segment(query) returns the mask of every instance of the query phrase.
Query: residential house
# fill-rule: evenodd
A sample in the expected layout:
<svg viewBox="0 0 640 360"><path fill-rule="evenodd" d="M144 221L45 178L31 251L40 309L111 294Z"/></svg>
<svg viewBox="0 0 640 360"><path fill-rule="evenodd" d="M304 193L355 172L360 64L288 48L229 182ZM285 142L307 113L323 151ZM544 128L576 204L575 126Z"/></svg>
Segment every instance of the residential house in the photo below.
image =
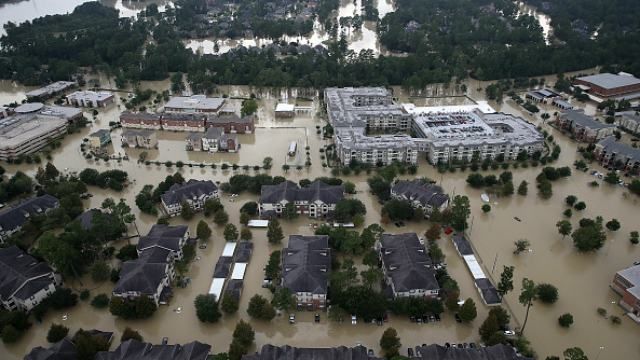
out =
<svg viewBox="0 0 640 360"><path fill-rule="evenodd" d="M129 147L150 149L157 148L158 144L157 137L155 131L148 129L125 129L122 133L121 139L123 147Z"/></svg>
<svg viewBox="0 0 640 360"><path fill-rule="evenodd" d="M640 134L640 112L636 111L624 111L615 113L615 121L618 126L623 129L635 134Z"/></svg>
<svg viewBox="0 0 640 360"><path fill-rule="evenodd" d="M236 134L231 134L223 133L218 140L218 152L229 152L233 153L237 152L240 148L240 144L238 138Z"/></svg>
<svg viewBox="0 0 640 360"><path fill-rule="evenodd" d="M628 268L618 271L614 277L611 287L615 292L622 296L618 304L627 311L629 316L635 321L640 323L640 265L635 265Z"/></svg>
<svg viewBox="0 0 640 360"><path fill-rule="evenodd" d="M113 93L106 91L98 91L100 92L86 90L88 91L77 91L70 94L66 96L66 102L70 105L82 107L105 107L115 101Z"/></svg>
<svg viewBox="0 0 640 360"><path fill-rule="evenodd" d="M199 211L203 209L205 201L209 199L218 197L218 188L211 180L198 180L192 179L183 184L175 184L166 192L161 197L161 202L166 213L170 216L177 216L182 210L182 204L186 202L194 211Z"/></svg>
<svg viewBox="0 0 640 360"><path fill-rule="evenodd" d="M24 360L77 360L78 356L75 344L70 340L64 337L64 339L52 345L48 348L46 348L39 346L32 349L24 358Z"/></svg>
<svg viewBox="0 0 640 360"><path fill-rule="evenodd" d="M205 132L205 121L206 117L200 114L184 113L164 113L162 116L162 128L165 130L176 131Z"/></svg>
<svg viewBox="0 0 640 360"><path fill-rule="evenodd" d="M225 98L209 98L204 95L194 95L189 97L171 97L169 101L165 104L164 109L165 113L212 113L214 114L219 112L225 102Z"/></svg>
<svg viewBox="0 0 640 360"><path fill-rule="evenodd" d="M0 248L0 300L4 308L8 310L18 310L29 311L49 296L55 292L57 286L61 283L61 279L46 263L40 262L36 259L16 246L12 246L5 248Z"/></svg>
<svg viewBox="0 0 640 360"><path fill-rule="evenodd" d="M206 122L208 128L222 128L224 133L231 134L235 133L240 134L252 134L255 130L255 116L246 116L240 117L234 113L229 114L210 115Z"/></svg>
<svg viewBox="0 0 640 360"><path fill-rule="evenodd" d="M286 181L276 185L262 185L261 194L259 204L259 209L261 217L280 216L288 203L293 203L298 214L305 215L314 218L327 217L334 211L337 203L344 198L344 187L341 185L329 185L320 181L315 181L306 187L301 187L297 184L290 181Z"/></svg>
<svg viewBox="0 0 640 360"><path fill-rule="evenodd" d="M395 199L409 201L413 207L422 209L424 213L427 217L435 210L443 211L448 205L449 201L449 196L443 193L443 189L439 186L420 179L413 180L399 180L392 185L391 192L391 197Z"/></svg>
<svg viewBox="0 0 640 360"><path fill-rule="evenodd" d="M319 309L324 309L326 305L329 274L331 269L331 250L329 246L329 237L325 235L310 236L290 235L287 247L283 249L281 254L282 272L282 286L290 290L296 298L298 307L304 307L312 310Z"/></svg>
<svg viewBox="0 0 640 360"><path fill-rule="evenodd" d="M186 139L185 138L186 143L185 147L187 151L202 151L202 146L204 133L194 132L191 133L187 134ZM216 145L217 147L217 142Z"/></svg>
<svg viewBox="0 0 640 360"><path fill-rule="evenodd" d="M183 255L182 250L190 236L188 226L184 225L171 226L160 224L154 224L146 236L141 236L136 247L139 256L141 256L144 252L154 248L159 248L170 251L173 258L177 260L181 260Z"/></svg>
<svg viewBox="0 0 640 360"><path fill-rule="evenodd" d="M172 252L173 251L159 247L155 247L141 252L138 259L123 262L120 272L120 278L113 288L112 295L126 299L132 300L142 296L146 296L153 300L156 304L166 303L170 293L170 284L175 275Z"/></svg>
<svg viewBox="0 0 640 360"><path fill-rule="evenodd" d="M262 346L260 351L253 354L247 354L242 357L242 360L279 360L283 359L292 360L307 360L311 359L318 360L378 360L379 358L368 355L367 348L361 345L351 348L343 346L328 348L298 348L287 345L281 346L267 344Z"/></svg>
<svg viewBox="0 0 640 360"><path fill-rule="evenodd" d="M630 174L637 175L640 173L640 149L621 142L618 142L614 136L610 136L603 139L596 144L594 151L596 159L606 168L620 170Z"/></svg>
<svg viewBox="0 0 640 360"><path fill-rule="evenodd" d="M97 149L107 145L111 140L110 130L106 129L101 129L97 131L90 134L88 138L88 142L90 147L94 149Z"/></svg>
<svg viewBox="0 0 640 360"><path fill-rule="evenodd" d="M158 130L162 128L161 114L155 114L144 112L133 112L125 111L120 114L120 122L123 127L128 128L134 128L149 129Z"/></svg>
<svg viewBox="0 0 640 360"><path fill-rule="evenodd" d="M434 344L415 347L415 357L410 358L413 360L498 360L533 360L519 354L513 346L506 344L501 344L472 348L450 347Z"/></svg>
<svg viewBox="0 0 640 360"><path fill-rule="evenodd" d="M202 137L202 151L217 152L219 151L220 138L221 139L223 132L222 128L211 127L210 126Z"/></svg>
<svg viewBox="0 0 640 360"><path fill-rule="evenodd" d="M390 287L392 291L394 298L401 297L434 297L438 295L440 288L435 276L435 271L432 267L432 261L424 245L415 233L404 233L402 234L383 234L376 245L383 265L383 269L385 280Z"/></svg>
<svg viewBox="0 0 640 360"><path fill-rule="evenodd" d="M130 339L123 342L113 351L101 351L96 354L95 360L206 360L211 350L211 346L200 342L196 341L182 345L178 344L168 345L170 344L155 345L143 342L134 339Z"/></svg>
<svg viewBox="0 0 640 360"><path fill-rule="evenodd" d="M50 195L46 194L39 196L33 197L0 211L0 242L3 242L10 236L21 229L24 224L32 217L44 214L51 209L59 207L59 203L58 199Z"/></svg>
<svg viewBox="0 0 640 360"><path fill-rule="evenodd" d="M615 125L602 123L597 121L592 117L588 116L581 111L575 110L568 110L557 114L556 123L561 129L568 131L579 141L593 143L605 137L612 135L615 129Z"/></svg>

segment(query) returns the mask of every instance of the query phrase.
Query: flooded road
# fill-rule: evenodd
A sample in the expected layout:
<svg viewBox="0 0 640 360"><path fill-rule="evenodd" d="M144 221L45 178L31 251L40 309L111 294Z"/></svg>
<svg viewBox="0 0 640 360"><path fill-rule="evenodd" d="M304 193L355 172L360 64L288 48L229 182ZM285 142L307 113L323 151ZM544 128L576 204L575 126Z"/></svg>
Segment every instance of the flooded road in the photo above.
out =
<svg viewBox="0 0 640 360"><path fill-rule="evenodd" d="M615 272L640 259L640 249L631 245L627 239L630 231L640 229L637 221L640 198L626 193L623 188L602 183L597 189L586 185L595 178L583 173L575 173L569 178L553 183L553 198L544 201L536 195L535 180L540 168L512 169L515 185L525 179L530 183L528 197L496 198L490 213L482 214L480 192L465 185L469 171L440 174L421 158L418 176L426 176L439 182L449 194L465 194L471 199L472 213L470 235L487 274L496 262L494 279L498 277L503 265L515 265L515 290L506 297L507 305L515 317L514 326L523 321L525 310L518 302L521 279L526 277L538 282L550 282L559 288L559 301L551 307L537 303L532 307L526 334L540 358L550 355L559 355L566 347L579 346L593 359L603 345L601 359L640 359L640 326L632 322L615 303L619 298L608 288ZM62 321L63 312L50 312L42 324L35 324L18 343L8 346L0 343L0 359L21 359L32 347L46 344L46 335L51 323L62 323L72 330L95 328L115 331L117 339L126 326L135 327L147 341L158 343L166 335L172 344L198 340L212 344L214 352L226 351L236 322L240 318L250 321L256 332L256 348L266 343L305 346L365 345L379 351L378 342L385 327L360 323L356 325L328 322L324 313L320 324L313 323L313 313L298 312L296 325L289 325L285 316L277 317L272 323L250 320L246 312L249 299L255 294L269 295L268 290L261 288L263 269L270 252L282 247L268 244L265 230L253 229L254 254L248 267L238 315L226 316L217 324L202 324L196 319L193 301L196 295L207 292L215 264L223 249L222 230L211 223L213 234L209 247L198 251L199 259L192 264L189 272L192 282L187 288L175 290L170 306L162 306L150 320L126 321L113 318L107 310L95 310L85 301L68 311L68 320ZM149 160L259 165L266 155L275 159L269 175L282 175L294 181L330 175L330 171L322 166L319 150L326 142L316 134L316 126L324 125L315 113L286 120L275 119L273 112L276 103L284 98L293 104L296 92L281 91L271 94L239 86L219 88L232 96L246 96L253 92L261 97L256 134L239 136L242 147L237 154L188 153L184 149L184 133L159 132L160 149L149 152ZM144 184L156 184L178 169L136 163L140 150L120 148L117 129L113 134L112 153L129 153L131 161L86 161L79 150L83 137L117 119L120 110L115 104L105 109L101 109L96 122L80 133L68 136L61 147L52 153L54 163L60 170L79 171L88 166L101 170L116 168L127 171L134 182L121 193L89 188L96 196L86 201L86 207L98 207L105 197L124 198L132 207L141 233L145 234L157 219L139 213L133 200ZM418 325L405 318L391 317L388 325L397 329L405 352L407 347L427 343L462 342L478 341L478 328L488 313L473 285L471 276L448 238L439 242L445 254L450 274L459 282L462 298L472 297L478 306L478 318L470 325L456 324L450 313L445 313L442 323ZM616 232L608 232L608 241L599 252L592 254L577 254L569 238L562 240L554 224L562 218L564 198L572 193L587 204L587 209L571 218L575 226L579 218L600 216L619 219L623 228ZM293 138L310 145L312 165L309 169L282 171L287 145ZM344 177L355 183L358 191L355 196L367 205L366 224L380 222L380 205L367 192L366 175ZM245 170L222 170L218 168L185 167L179 170L185 178L206 179L223 182L230 176ZM577 144L545 125L563 149L555 166L570 166L577 157ZM223 202L232 222L238 225L239 208L247 201L256 201L258 196L243 194L232 202L226 195ZM26 88L0 81L0 103L21 100ZM310 219L301 218L294 221L281 221L285 234L311 234ZM496 110L519 115L539 124L541 119L524 114L510 99L502 104L491 104ZM409 223L401 229L391 225L385 229L389 232L424 232L429 226L428 222ZM481 100L485 83L471 80L466 83L471 98ZM532 252L513 256L514 241L522 238L530 240ZM557 326L558 315L571 312L575 320L573 327L567 330ZM598 307L606 308L609 314L622 316L622 324L617 326L595 313ZM397 87L394 94L403 102L434 103L433 99L410 98ZM21 169L33 176L37 166L24 164L19 166L3 164L9 174ZM167 89L169 82L142 83L142 88ZM110 293L113 284L104 283L91 294ZM442 94L455 89L436 84L431 91ZM77 282L71 284L75 289L95 287L84 278L82 286ZM202 214L188 222L192 235ZM172 224L186 223L181 218L174 218ZM173 312L178 306L183 308L181 313Z"/></svg>

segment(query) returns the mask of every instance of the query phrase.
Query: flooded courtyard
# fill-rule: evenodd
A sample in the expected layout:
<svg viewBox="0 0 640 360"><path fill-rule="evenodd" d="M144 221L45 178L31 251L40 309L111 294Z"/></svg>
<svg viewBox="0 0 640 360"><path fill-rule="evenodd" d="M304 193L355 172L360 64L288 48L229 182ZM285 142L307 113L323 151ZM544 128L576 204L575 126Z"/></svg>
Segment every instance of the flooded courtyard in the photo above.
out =
<svg viewBox="0 0 640 360"><path fill-rule="evenodd" d="M417 176L426 176L439 182L449 194L470 196L472 210L469 233L486 273L497 279L504 265L515 265L514 291L506 296L506 305L513 314L512 325L517 326L524 320L525 309L518 301L521 279L526 277L538 282L547 282L559 287L559 301L553 305L533 304L525 334L540 357L559 354L568 347L579 346L593 359L603 346L601 359L636 359L640 357L640 326L623 315L623 310L616 305L618 298L609 286L615 272L640 259L640 250L628 242L629 231L640 230L637 220L640 198L619 187L602 183L597 189L587 186L594 178L587 173L578 172L553 184L553 197L545 201L536 195L535 179L541 168L512 169L515 185L526 179L529 183L529 195L492 199L492 211L485 215L481 210L480 191L467 187L465 180L470 171L440 174L421 157ZM197 340L211 344L214 352L227 351L237 319L249 320L256 332L256 349L265 344L308 346L364 345L378 350L379 339L386 326L329 322L323 312L321 324L314 323L312 312L297 312L297 324L289 325L286 314L268 322L251 320L246 312L249 299L255 294L269 295L269 291L261 287L264 267L271 252L282 247L268 244L265 229L253 229L254 254L248 267L239 311L236 315L223 317L217 324L203 324L196 319L193 298L208 291L214 266L223 249L222 229L209 222L214 233L207 249L199 251L187 275L193 280L187 288L174 288L174 296L168 306L161 306L151 319L136 321L117 320L106 310L96 310L84 301L68 311L51 311L41 324L35 324L17 344L0 346L1 359L21 359L32 347L46 344L46 335L51 323L62 323L73 331L82 328L115 331L117 339L127 325L138 330L147 342L159 343L165 335L172 344ZM320 148L328 143L315 132L324 123L317 113L320 105L315 99L312 113L289 119L275 119L274 104L282 101L295 102L296 91L272 91L232 86L218 89L233 97L247 97L252 93L258 94L260 105L255 134L239 136L242 149L233 154L185 152L184 133L158 131L159 149L148 151L149 160L212 164L261 165L265 156L273 157L273 167L267 174L284 176L293 181L330 175L330 169L322 167ZM79 146L88 134L117 120L121 109L115 104L100 110L96 121L79 133L66 137L62 146L52 152L53 163L59 170L80 171L88 166L101 170L117 168L128 172L132 183L120 193L90 187L95 196L85 201L86 208L98 207L106 197L124 198L132 207L140 233L146 233L157 219L140 213L135 204L135 196L145 184L156 184L178 170L185 178L204 179L223 182L236 173L256 174L254 170L186 166L181 169L136 163L141 150L120 147L119 129L112 133L111 153L129 155L129 161L86 161ZM406 318L392 317L386 325L397 329L403 345L402 354L406 354L406 348L425 343L464 342L479 341L478 330L488 311L481 301L466 267L448 237L440 240L450 274L459 282L462 300L471 296L478 308L478 318L469 325L457 324L450 313L445 313L441 323L415 324ZM620 231L607 233L608 239L602 250L592 254L580 254L574 248L570 238L562 239L555 226L565 208L563 199L571 193L587 203L587 209L571 218L574 225L580 217L604 216L605 221L616 217L622 224ZM342 177L356 184L358 198L367 206L366 224L379 223L381 206L368 192L367 175ZM300 160L287 158L286 151L290 140L310 147L312 167L283 171L282 165ZM547 125L542 125L563 149L556 166L571 166L578 157L577 144ZM466 83L469 97L441 99L440 104L466 103L483 99L482 90L488 84L471 80ZM239 208L247 201L256 201L258 196L242 194L234 200L224 195L222 201L233 223L238 225ZM8 82L0 82L0 103L20 101L28 89ZM285 234L312 234L311 220L281 221ZM509 99L503 104L490 103L496 110L521 116L540 125L539 117L531 117ZM67 285L77 289L90 288L92 295L111 292L112 283L95 285L84 279ZM431 225L426 222L410 222L404 227L387 226L385 230L392 233L411 232L423 233ZM395 95L401 101L436 105L437 99L412 98L396 87ZM531 252L513 255L514 240L527 239L531 244ZM575 323L570 330L557 325L558 316L567 312L573 313ZM9 174L19 170L34 175L38 165L3 165ZM615 325L595 312L599 306L622 318L622 324ZM159 91L169 88L169 82L150 82L141 86ZM193 235L201 214L189 222L174 217L172 224L188 223ZM586 109L593 114L593 106Z"/></svg>

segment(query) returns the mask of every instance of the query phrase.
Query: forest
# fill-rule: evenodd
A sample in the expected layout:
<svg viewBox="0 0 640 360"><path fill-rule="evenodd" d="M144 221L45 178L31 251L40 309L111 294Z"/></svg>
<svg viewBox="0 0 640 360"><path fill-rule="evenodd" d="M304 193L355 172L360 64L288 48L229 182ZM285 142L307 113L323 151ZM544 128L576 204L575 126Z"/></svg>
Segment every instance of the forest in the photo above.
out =
<svg viewBox="0 0 640 360"><path fill-rule="evenodd" d="M113 76L120 87L140 81L166 79L173 71L186 74L194 92L211 93L217 84L289 87L362 86L367 85L401 85L410 89L420 89L431 83L445 82L470 76L482 80L527 77L585 69L598 65L640 74L638 21L640 5L632 0L605 1L601 0L579 1L582 6L580 16L589 31L599 26L598 38L584 37L574 30L565 31L570 9L577 6L578 0L545 2L554 27L554 38L550 45L546 44L538 22L531 16L517 16L517 7L510 0L397 0L397 12L387 14L378 27L382 44L391 51L404 52L403 56L375 56L370 49L355 53L347 48L347 41L341 36L327 42L325 50L281 41L267 48L249 48L239 47L221 55L198 55L185 48L180 27L190 18L175 9L162 14L151 6L136 19L118 18L117 11L93 2L83 4L68 15L49 16L19 25L9 23L5 28L7 34L0 39L0 78L14 80L31 85L72 78L80 68L90 68ZM323 0L317 16L327 16L328 9L338 3L332 0ZM598 16L605 8L619 14L621 21L615 22L615 15L606 15L602 24L598 23ZM544 6L536 0L530 0L531 4ZM181 0L196 4L195 0Z"/></svg>

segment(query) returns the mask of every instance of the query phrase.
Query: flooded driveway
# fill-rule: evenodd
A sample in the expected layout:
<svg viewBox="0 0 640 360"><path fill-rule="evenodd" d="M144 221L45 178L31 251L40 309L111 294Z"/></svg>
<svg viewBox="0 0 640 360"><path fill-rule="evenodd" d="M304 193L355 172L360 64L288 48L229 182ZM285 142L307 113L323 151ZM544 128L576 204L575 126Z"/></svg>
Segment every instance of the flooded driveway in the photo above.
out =
<svg viewBox="0 0 640 360"><path fill-rule="evenodd" d="M540 357L560 354L566 347L579 346L593 359L603 345L601 359L640 359L640 326L622 315L623 311L615 303L619 298L608 288L615 272L640 259L640 249L631 245L627 239L630 231L640 229L637 221L640 198L628 194L623 188L602 183L597 189L586 184L595 179L584 172L553 183L553 198L544 201L537 196L534 183L540 168L512 169L515 185L525 178L529 183L529 196L494 199L490 214L481 213L480 191L469 188L465 181L469 171L440 174L421 158L418 175L435 179L451 194L466 194L471 200L472 212L470 236L488 275L495 261L494 278L498 277L503 265L515 265L515 291L506 297L507 306L513 311L516 323L523 321L525 309L518 302L521 278L527 277L537 282L550 282L559 288L560 300L551 306L535 303L525 332ZM223 249L222 230L211 223L214 232L208 249L198 251L199 259L192 264L189 272L192 282L186 289L175 289L174 297L168 306L162 306L151 319L136 321L117 320L106 310L95 310L85 301L68 311L68 320L62 321L63 312L50 312L41 325L36 323L18 343L8 346L0 343L1 359L21 359L32 347L46 344L46 335L51 323L62 323L73 330L94 328L115 331L118 338L126 326L135 327L148 342L159 343L165 335L173 344L197 340L211 344L214 352L226 351L238 318L249 320L256 331L256 347L267 343L309 346L364 345L378 350L379 339L385 327L360 323L356 325L328 322L323 312L321 324L313 323L313 312L298 313L296 325L290 325L284 315L269 323L250 320L246 312L249 299L255 294L269 295L268 290L261 288L263 272L269 253L282 247L268 244L265 229L253 229L254 255L248 267L238 315L224 317L218 324L202 324L196 319L193 301L196 295L207 292L215 264ZM266 155L274 158L270 175L282 175L294 181L330 175L330 171L322 167L319 150L326 142L316 134L316 127L324 123L314 114L283 120L274 118L273 111L277 100L288 97L292 103L296 94L282 91L274 94L263 93L256 134L240 136L242 147L237 154L187 153L184 149L184 133L159 132L160 148L149 155L151 160L260 165ZM135 196L145 184L156 184L177 169L136 163L138 150L119 148L118 130L114 132L113 152L128 152L131 161L89 162L82 157L79 147L84 137L116 120L120 111L115 104L101 112L92 126L66 138L61 147L53 152L53 162L60 170L79 171L89 166L102 170L117 168L128 172L133 183L120 194L91 187L95 197L85 201L86 207L98 207L105 197L124 198L133 208L141 234L146 233L156 219L139 213L134 204ZM407 347L427 343L462 342L478 341L478 328L488 313L473 285L471 277L449 239L442 239L441 243L451 275L460 283L461 298L472 297L478 306L478 318L470 325L458 325L447 312L441 323L420 325L403 318L391 317L387 325L396 328L402 340L404 355ZM613 217L621 221L622 227L617 233L609 232L605 246L595 254L580 254L575 251L569 238L563 240L554 226L562 217L564 198L572 193L587 204L587 209L572 218L603 216L606 222ZM297 140L309 143L312 165L309 169L282 171L289 141ZM366 174L344 178L355 183L358 191L355 196L367 205L366 224L380 222L380 204L367 193ZM206 179L223 182L238 171L184 166L180 171L185 178ZM577 157L577 144L545 125L563 149L556 166L570 166ZM294 221L282 221L284 234L311 234L310 219L301 218ZM22 99L25 88L0 81L0 103ZM222 201L237 226L239 209L245 201L255 201L257 196L242 194L232 202L226 195ZM538 124L540 120L523 113L510 100L503 104L491 104L496 110L520 115ZM428 222L409 223L401 228L386 226L389 232L424 232L429 226ZM513 255L514 241L522 238L529 239L532 251L518 256ZM575 322L571 329L559 328L557 317L567 311L573 314ZM617 326L596 314L598 306L622 318L622 324ZM485 83L468 81L469 97L479 100ZM247 96L257 90L244 87L222 87L225 93ZM9 173L19 170L34 174L37 166L25 164L19 166L3 164ZM113 284L105 283L91 293L110 293ZM157 89L169 88L167 81L142 84ZM395 89L400 101L427 101L410 98L400 90ZM77 288L95 288L89 281L83 278L83 287L77 282L71 285ZM202 214L188 222L192 234ZM172 224L185 223L181 218L174 218ZM173 311L182 306L181 313Z"/></svg>

